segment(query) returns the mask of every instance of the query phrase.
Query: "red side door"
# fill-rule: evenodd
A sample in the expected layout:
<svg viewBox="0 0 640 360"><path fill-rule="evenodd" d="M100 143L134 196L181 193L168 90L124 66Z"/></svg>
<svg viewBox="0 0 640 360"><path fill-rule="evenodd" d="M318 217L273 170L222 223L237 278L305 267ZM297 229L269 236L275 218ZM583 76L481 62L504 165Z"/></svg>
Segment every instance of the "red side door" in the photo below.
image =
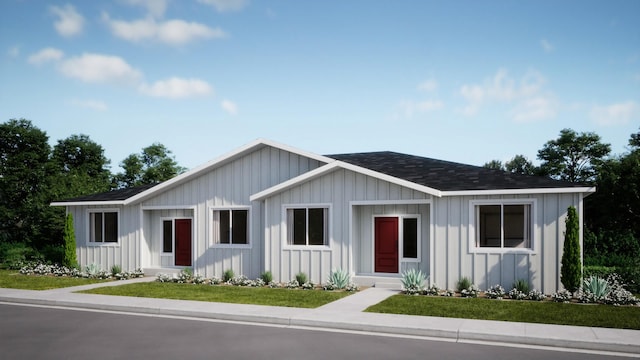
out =
<svg viewBox="0 0 640 360"><path fill-rule="evenodd" d="M375 250L375 272L380 273L398 273L398 266L399 262L398 257L398 217L375 217Z"/></svg>
<svg viewBox="0 0 640 360"><path fill-rule="evenodd" d="M192 266L192 232L191 219L175 219L175 266Z"/></svg>

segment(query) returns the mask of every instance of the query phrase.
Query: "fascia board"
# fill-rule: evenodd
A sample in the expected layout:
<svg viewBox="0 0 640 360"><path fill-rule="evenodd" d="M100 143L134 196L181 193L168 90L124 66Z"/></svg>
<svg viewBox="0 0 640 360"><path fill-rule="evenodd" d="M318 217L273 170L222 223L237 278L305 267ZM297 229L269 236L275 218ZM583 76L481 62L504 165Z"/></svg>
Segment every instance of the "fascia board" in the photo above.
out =
<svg viewBox="0 0 640 360"><path fill-rule="evenodd" d="M107 206L111 206L115 205L120 206L125 205L125 203L122 199L117 201L96 201L74 202L54 202L50 203L50 206Z"/></svg>
<svg viewBox="0 0 640 360"><path fill-rule="evenodd" d="M507 195L530 194L546 194L569 193L585 193L589 194L596 191L596 187L571 187L567 188L536 188L514 189L481 190L472 190L450 191L443 191L441 196L465 196L488 195Z"/></svg>

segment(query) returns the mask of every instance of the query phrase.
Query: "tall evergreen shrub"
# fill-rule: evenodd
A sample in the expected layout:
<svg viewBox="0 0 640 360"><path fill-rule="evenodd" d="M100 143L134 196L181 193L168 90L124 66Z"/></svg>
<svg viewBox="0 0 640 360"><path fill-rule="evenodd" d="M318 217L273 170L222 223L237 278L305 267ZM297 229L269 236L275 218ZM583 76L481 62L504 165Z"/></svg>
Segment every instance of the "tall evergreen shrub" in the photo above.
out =
<svg viewBox="0 0 640 360"><path fill-rule="evenodd" d="M561 281L564 287L570 292L574 293L581 287L582 267L580 254L579 233L579 223L575 207L571 206L568 209L568 213L565 222L566 225L562 259L561 264Z"/></svg>
<svg viewBox="0 0 640 360"><path fill-rule="evenodd" d="M76 246L76 242L75 233L73 225L73 217L70 212L66 217L63 239L65 248L63 261L63 265L70 268L77 267Z"/></svg>

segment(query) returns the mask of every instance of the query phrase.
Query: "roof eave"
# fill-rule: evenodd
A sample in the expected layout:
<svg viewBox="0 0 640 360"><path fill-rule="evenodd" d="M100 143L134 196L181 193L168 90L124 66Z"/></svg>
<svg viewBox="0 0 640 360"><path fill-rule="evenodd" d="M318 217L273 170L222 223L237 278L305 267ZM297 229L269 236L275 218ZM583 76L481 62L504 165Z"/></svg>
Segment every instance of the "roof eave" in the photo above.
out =
<svg viewBox="0 0 640 360"><path fill-rule="evenodd" d="M590 194L596 191L596 187L560 187L558 188L536 188L514 189L503 189L481 190L469 190L447 191L442 191L442 196L463 196L486 195L506 195L529 194L546 194L569 193L585 193Z"/></svg>
<svg viewBox="0 0 640 360"><path fill-rule="evenodd" d="M120 206L125 205L125 200L113 200L111 201L80 201L58 202L54 202L50 203L50 206L103 206L107 205L111 206L116 205Z"/></svg>

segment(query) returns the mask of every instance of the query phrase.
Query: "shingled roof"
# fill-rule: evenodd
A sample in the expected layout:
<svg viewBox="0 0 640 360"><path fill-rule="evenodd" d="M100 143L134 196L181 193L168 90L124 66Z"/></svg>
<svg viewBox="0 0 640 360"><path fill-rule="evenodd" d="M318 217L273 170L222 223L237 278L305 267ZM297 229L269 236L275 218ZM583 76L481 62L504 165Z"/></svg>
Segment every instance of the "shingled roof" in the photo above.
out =
<svg viewBox="0 0 640 360"><path fill-rule="evenodd" d="M85 202L98 202L119 201L123 201L130 198L151 188L159 184L157 183L155 184L150 184L138 186L130 188L121 189L100 193L77 197L74 198L61 200L56 202L62 203Z"/></svg>
<svg viewBox="0 0 640 360"><path fill-rule="evenodd" d="M554 180L546 177L517 174L493 169L440 160L386 151L384 152L374 152L328 155L328 157L401 179L442 191L492 190L509 189L561 188L582 187L586 185Z"/></svg>

